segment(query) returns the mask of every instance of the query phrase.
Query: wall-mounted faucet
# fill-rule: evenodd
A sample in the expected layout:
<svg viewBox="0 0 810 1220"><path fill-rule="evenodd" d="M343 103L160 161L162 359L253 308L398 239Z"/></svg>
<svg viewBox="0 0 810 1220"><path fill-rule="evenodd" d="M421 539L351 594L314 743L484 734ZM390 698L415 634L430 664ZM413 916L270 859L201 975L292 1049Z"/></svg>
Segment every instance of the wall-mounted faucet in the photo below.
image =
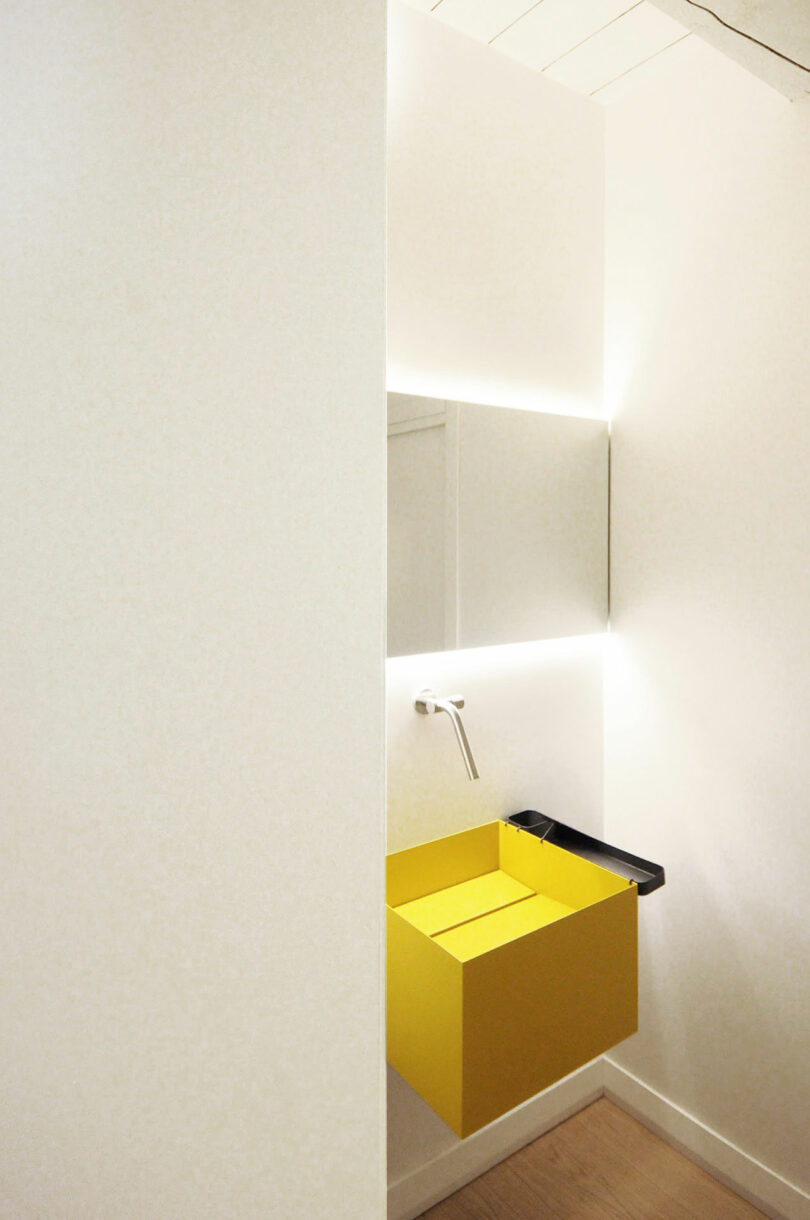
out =
<svg viewBox="0 0 810 1220"><path fill-rule="evenodd" d="M479 777L467 736L458 710L464 706L464 700L462 696L454 695L439 699L431 690L423 690L416 696L414 705L417 712L426 715L445 711L450 717L463 758L469 779L473 780Z"/></svg>

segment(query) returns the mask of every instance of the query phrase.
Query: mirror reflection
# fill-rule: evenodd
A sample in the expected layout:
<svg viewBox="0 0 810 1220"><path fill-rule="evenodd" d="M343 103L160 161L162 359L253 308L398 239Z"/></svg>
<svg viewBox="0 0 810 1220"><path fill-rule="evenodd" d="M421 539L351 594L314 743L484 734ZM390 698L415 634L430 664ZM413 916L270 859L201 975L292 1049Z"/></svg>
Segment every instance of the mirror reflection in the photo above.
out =
<svg viewBox="0 0 810 1220"><path fill-rule="evenodd" d="M608 430L604 421L391 393L388 397L388 656L395 656L534 640L603 630L607 622Z"/></svg>

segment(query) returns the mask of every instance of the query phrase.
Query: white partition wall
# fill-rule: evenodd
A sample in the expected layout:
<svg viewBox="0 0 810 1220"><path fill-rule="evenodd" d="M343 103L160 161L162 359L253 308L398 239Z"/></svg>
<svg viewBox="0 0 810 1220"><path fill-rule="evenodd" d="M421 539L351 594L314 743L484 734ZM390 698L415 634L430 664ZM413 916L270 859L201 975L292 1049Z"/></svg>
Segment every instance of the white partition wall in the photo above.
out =
<svg viewBox="0 0 810 1220"><path fill-rule="evenodd" d="M22 0L0 18L3 290L0 317L3 411L3 726L0 748L0 976L0 1215L54 1220L379 1219L384 1214L381 999L384 515L384 5L376 0L330 0L317 6L141 0L119 5L87 0Z"/></svg>

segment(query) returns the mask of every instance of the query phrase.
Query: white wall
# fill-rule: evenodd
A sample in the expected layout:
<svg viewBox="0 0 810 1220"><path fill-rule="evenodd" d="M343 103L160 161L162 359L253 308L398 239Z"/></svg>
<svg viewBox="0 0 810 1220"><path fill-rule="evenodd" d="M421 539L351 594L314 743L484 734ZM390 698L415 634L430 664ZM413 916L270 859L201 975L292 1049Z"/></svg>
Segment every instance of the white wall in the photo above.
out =
<svg viewBox="0 0 810 1220"><path fill-rule="evenodd" d="M603 209L603 114L598 107L428 16L395 2L390 7L389 74L388 389L477 402L594 415L601 412Z"/></svg>
<svg viewBox="0 0 810 1220"><path fill-rule="evenodd" d="M808 725L810 721L810 514L808 508L810 346L806 329L810 310L810 109L790 104L693 37L667 54L655 73L609 110L607 176L607 322L608 390L617 407L613 431L612 623L607 665L606 836L666 864L667 887L642 905L640 1033L612 1056L667 1098L806 1191L810 1186L807 1103L810 1096L810 846Z"/></svg>
<svg viewBox="0 0 810 1220"><path fill-rule="evenodd" d="M7 6L2 21L3 286L0 327L6 450L0 491L4 524L2 802L0 1210L5 1218L340 1217L378 1219L383 1214L381 993L382 725L384 444L383 217L384 9L374 0L307 7L144 0L126 5L67 0Z"/></svg>
<svg viewBox="0 0 810 1220"><path fill-rule="evenodd" d="M598 835L602 816L602 660L606 636L592 635L533 643L396 658L387 661L388 851L396 851L538 805L543 811ZM419 716L413 709L414 694L427 687L446 693L461 692L467 700L462 716L481 778L469 782L449 718Z"/></svg>
<svg viewBox="0 0 810 1220"><path fill-rule="evenodd" d="M598 413L601 406L603 179L603 114L597 107L430 19L395 4L390 17L389 174L389 388L443 397ZM597 832L602 819L602 636L396 659L387 663L388 845L392 851L534 806ZM389 1079L389 1181L412 1176L437 1157L452 1155L461 1142L398 1077ZM425 686L466 696L463 717L482 779L468 781L449 721L417 716L412 696Z"/></svg>

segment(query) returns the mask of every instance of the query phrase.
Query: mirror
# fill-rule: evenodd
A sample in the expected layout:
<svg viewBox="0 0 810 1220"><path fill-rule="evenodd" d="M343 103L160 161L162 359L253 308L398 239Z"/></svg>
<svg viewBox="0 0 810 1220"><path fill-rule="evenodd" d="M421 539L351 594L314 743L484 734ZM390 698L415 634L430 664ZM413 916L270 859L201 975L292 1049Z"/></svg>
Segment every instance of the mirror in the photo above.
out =
<svg viewBox="0 0 810 1220"><path fill-rule="evenodd" d="M534 640L604 630L607 621L608 575L608 427L603 421L391 393L388 397L388 656L395 656Z"/></svg>

